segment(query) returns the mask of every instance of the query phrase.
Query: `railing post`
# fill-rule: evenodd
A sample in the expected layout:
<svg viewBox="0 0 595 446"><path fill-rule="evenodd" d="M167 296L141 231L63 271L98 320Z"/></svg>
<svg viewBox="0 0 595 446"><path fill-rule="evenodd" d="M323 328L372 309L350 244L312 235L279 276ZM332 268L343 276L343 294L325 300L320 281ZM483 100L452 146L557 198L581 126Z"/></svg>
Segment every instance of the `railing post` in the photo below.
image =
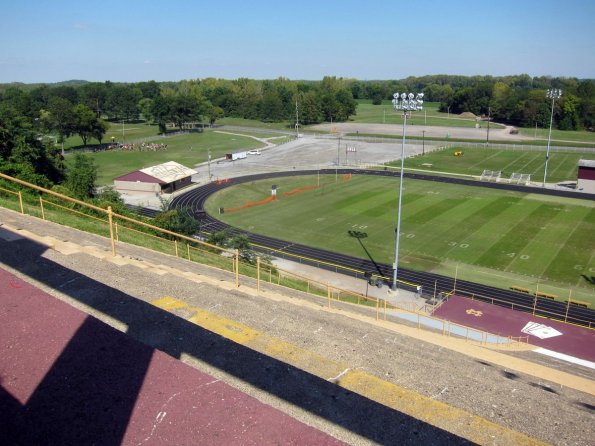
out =
<svg viewBox="0 0 595 446"><path fill-rule="evenodd" d="M111 244L112 256L116 256L115 247L114 233L113 224L113 220L112 216L113 212L111 206L108 206L108 217L110 236Z"/></svg>
<svg viewBox="0 0 595 446"><path fill-rule="evenodd" d="M116 222L114 223L115 231L115 237L116 241L119 241L119 232L118 223Z"/></svg>
<svg viewBox="0 0 595 446"><path fill-rule="evenodd" d="M21 214L24 214L24 207L23 205L22 194L20 190L18 193L20 208Z"/></svg>
<svg viewBox="0 0 595 446"><path fill-rule="evenodd" d="M177 240L174 239L175 253L176 257L180 256L178 254L178 245Z"/></svg>
<svg viewBox="0 0 595 446"><path fill-rule="evenodd" d="M236 287L239 287L239 259L240 253L239 249L236 249L235 252L235 260L236 268L235 275Z"/></svg>
<svg viewBox="0 0 595 446"><path fill-rule="evenodd" d="M564 322L567 322L568 315L571 299L571 294L572 290L569 290L569 295L566 309L565 313Z"/></svg>
<svg viewBox="0 0 595 446"><path fill-rule="evenodd" d="M260 256L257 256L257 293L260 293L260 273L261 261Z"/></svg>
<svg viewBox="0 0 595 446"><path fill-rule="evenodd" d="M42 218L45 222L45 215L44 211L43 200L41 196L41 194L39 198L40 202L40 206Z"/></svg>

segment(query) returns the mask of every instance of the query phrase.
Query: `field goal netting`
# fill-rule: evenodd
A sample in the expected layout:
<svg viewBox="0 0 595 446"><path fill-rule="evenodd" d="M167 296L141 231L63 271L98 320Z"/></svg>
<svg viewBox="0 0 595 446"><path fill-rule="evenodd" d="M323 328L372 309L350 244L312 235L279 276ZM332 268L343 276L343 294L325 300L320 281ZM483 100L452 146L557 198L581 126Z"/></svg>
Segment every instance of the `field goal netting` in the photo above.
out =
<svg viewBox="0 0 595 446"><path fill-rule="evenodd" d="M481 182L482 181L492 181L497 182L500 180L502 173L501 171L484 170L480 177Z"/></svg>
<svg viewBox="0 0 595 446"><path fill-rule="evenodd" d="M512 174L509 180L509 183L514 184L520 184L529 185L531 178L530 174L516 173L512 173Z"/></svg>

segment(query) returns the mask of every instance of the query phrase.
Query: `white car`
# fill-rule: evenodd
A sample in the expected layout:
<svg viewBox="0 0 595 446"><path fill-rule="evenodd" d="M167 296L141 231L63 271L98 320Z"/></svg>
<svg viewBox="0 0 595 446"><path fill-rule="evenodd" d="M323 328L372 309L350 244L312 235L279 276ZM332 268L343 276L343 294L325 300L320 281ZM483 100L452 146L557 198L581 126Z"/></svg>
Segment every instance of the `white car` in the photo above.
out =
<svg viewBox="0 0 595 446"><path fill-rule="evenodd" d="M261 151L259 150L251 150L246 153L249 155L261 155Z"/></svg>

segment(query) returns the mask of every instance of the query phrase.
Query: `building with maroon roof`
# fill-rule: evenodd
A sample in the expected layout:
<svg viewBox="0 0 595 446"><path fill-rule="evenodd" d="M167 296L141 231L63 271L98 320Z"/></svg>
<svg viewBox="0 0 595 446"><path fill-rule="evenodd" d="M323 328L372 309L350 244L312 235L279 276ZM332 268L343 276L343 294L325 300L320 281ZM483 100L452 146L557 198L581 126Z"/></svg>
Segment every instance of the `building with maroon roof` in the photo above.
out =
<svg viewBox="0 0 595 446"><path fill-rule="evenodd" d="M168 194L188 186L192 184L191 177L198 173L194 170L186 167L174 161L170 161L162 164L142 169L126 174L114 179L114 185L115 189L122 193L139 192L148 192L157 194L168 193Z"/></svg>
<svg viewBox="0 0 595 446"><path fill-rule="evenodd" d="M595 194L595 160L585 160L581 159L578 163L577 190L584 192L591 193Z"/></svg>

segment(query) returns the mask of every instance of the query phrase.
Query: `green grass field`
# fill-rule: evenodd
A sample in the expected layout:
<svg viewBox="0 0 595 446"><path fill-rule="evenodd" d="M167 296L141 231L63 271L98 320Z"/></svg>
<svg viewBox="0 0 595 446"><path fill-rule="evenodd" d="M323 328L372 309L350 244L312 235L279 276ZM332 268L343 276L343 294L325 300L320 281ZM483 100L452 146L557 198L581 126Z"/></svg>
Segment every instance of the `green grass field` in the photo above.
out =
<svg viewBox="0 0 595 446"><path fill-rule="evenodd" d="M478 176L485 170L502 171L502 178L510 178L512 173L518 173L531 174L531 182L542 182L544 173L546 148L542 151L508 150L469 148L450 148L443 150L429 152L424 155L406 159L405 164L406 168L412 168L426 170L433 172L447 172ZM579 159L595 159L595 150L590 153L558 152L551 151L548 166L548 174L547 179L548 183L552 183L564 181L576 181L577 177L578 163ZM400 161L396 161L390 165L400 168ZM464 156L454 156L455 151L462 151Z"/></svg>
<svg viewBox="0 0 595 446"><path fill-rule="evenodd" d="M89 153L98 167L98 186L112 184L114 178L132 171L172 160L191 168L196 164L207 161L209 148L213 160L224 156L228 153L258 148L262 148L264 144L252 138L243 136L226 134L209 130L202 133L191 133L172 136L165 138L158 137L147 139L154 142L167 144L167 150L154 152L148 151L108 151ZM73 155L67 154L67 163Z"/></svg>
<svg viewBox="0 0 595 446"><path fill-rule="evenodd" d="M458 277L505 288L513 284L554 293L565 299L571 289L573 297L595 301L595 287L584 279L595 275L595 202L529 194L416 180L405 180L402 223L401 264L410 268L454 276L456 268ZM375 261L392 264L394 253L394 234L397 217L398 178L354 177L350 180L335 182L335 175L321 177L322 187L287 197L282 193L317 183L317 177L307 177L266 180L222 190L207 201L207 210L215 216L219 207L230 208L268 197L272 183L278 186L278 201L221 215L223 221L237 227L279 238L366 258L368 252ZM364 232L368 236L360 241L347 235L349 230Z"/></svg>
<svg viewBox="0 0 595 446"><path fill-rule="evenodd" d="M476 123L475 119L463 119L456 115L444 113L438 111L439 103L425 102L423 110L411 113L411 117L407 119L408 124L415 125L441 126L474 128ZM351 117L350 121L358 123L374 123L403 124L402 111L395 111L391 101L384 101L379 105L373 105L370 101L364 100L358 100L357 115ZM498 124L490 124L495 128L503 128ZM488 124L483 122L479 124L483 127Z"/></svg>

